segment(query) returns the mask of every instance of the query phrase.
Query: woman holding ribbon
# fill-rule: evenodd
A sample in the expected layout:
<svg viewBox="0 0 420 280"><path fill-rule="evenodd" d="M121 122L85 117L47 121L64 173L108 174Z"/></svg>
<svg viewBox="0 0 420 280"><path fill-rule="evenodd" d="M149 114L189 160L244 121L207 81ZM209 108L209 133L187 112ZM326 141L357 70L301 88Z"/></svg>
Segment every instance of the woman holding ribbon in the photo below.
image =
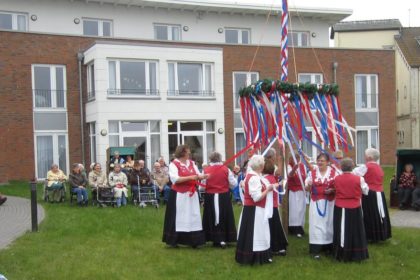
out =
<svg viewBox="0 0 420 280"><path fill-rule="evenodd" d="M262 173L264 166L264 157L261 155L253 155L248 163L248 167L249 171L245 177L244 196L244 204L239 223L239 230L235 260L241 264L258 264L271 263L270 236L269 220L273 215L273 202L272 193L273 187L278 187L278 184L269 184L267 185L262 182Z"/></svg>
<svg viewBox="0 0 420 280"><path fill-rule="evenodd" d="M214 246L220 246L221 248L225 248L227 242L236 242L236 238L237 234L232 205L230 197L230 187L236 186L237 182L233 174L222 162L220 153L216 152L212 152L209 157L210 161L209 166L204 169L204 173L209 175L209 177L206 181L204 200L203 227L207 241L212 241Z"/></svg>
<svg viewBox="0 0 420 280"><path fill-rule="evenodd" d="M330 160L329 155L325 153L322 153L317 156L317 165L311 170L306 179L305 183L307 190L311 192L309 211L309 250L315 259L319 259L321 251L325 251L328 253L332 252L333 234L334 193L334 180L336 176L336 170L328 166Z"/></svg>
<svg viewBox="0 0 420 280"><path fill-rule="evenodd" d="M197 181L207 179L208 175L202 175L193 161L189 159L191 153L190 148L186 145L181 145L176 148L175 154L175 158L169 166L169 174L172 185L166 210L165 215L163 235L162 241L170 246L175 247L179 244L190 246L194 248L205 243L205 236L202 227L199 199L196 189Z"/></svg>
<svg viewBox="0 0 420 280"><path fill-rule="evenodd" d="M378 150L373 148L369 148L365 150L365 160L366 164L358 167L353 170L354 175L362 176L369 187L369 192L367 196L364 195L362 199L362 205L364 222L367 240L373 242L383 241L387 239L391 238L391 226L383 188L383 181L384 173L377 161L379 160L380 154Z"/></svg>

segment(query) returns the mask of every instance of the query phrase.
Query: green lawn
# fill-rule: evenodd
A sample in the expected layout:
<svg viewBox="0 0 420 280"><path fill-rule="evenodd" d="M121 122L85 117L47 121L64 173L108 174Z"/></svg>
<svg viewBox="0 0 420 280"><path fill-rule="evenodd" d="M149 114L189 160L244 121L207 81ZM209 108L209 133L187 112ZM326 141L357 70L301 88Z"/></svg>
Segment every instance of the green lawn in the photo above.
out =
<svg viewBox="0 0 420 280"><path fill-rule="evenodd" d="M61 204L46 204L41 202L46 211L46 218L40 226L38 233L27 233L7 249L0 251L0 272L10 280L19 279L179 279L274 279L333 279L337 277L344 279L420 279L420 270L418 263L420 252L420 229L393 229L393 238L388 242L369 246L370 259L362 263L340 263L326 257L317 262L308 256L308 242L307 235L304 239L290 238L287 257L276 257L273 264L269 265L251 267L238 265L234 260L235 246L223 250L209 245L199 249L183 248L174 249L166 247L161 241L165 207L156 210L150 207L142 209L131 206L119 209L90 207L84 208L70 206L68 202ZM0 187L0 192L10 195L29 196L29 188L27 183L14 182L10 185ZM236 218L239 218L240 208L234 205ZM393 171L386 170L387 174Z"/></svg>

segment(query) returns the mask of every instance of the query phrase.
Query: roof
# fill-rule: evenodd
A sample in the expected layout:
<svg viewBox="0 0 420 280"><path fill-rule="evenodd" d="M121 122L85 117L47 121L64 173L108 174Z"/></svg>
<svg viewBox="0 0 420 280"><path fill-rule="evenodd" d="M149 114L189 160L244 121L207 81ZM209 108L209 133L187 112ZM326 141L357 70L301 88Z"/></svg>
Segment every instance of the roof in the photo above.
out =
<svg viewBox="0 0 420 280"><path fill-rule="evenodd" d="M339 22L333 25L331 29L331 39L334 39L334 32L344 32L367 31L374 31L395 30L399 30L403 27L399 19L383 19L381 20L373 20L353 21L349 21Z"/></svg>
<svg viewBox="0 0 420 280"><path fill-rule="evenodd" d="M397 19L383 19L381 20L373 20L355 21L339 22L333 26L335 32L343 32L360 31L383 30L399 30L402 26L401 22Z"/></svg>
<svg viewBox="0 0 420 280"><path fill-rule="evenodd" d="M420 67L420 27L410 27L406 28L402 28L400 35L394 36L397 44L404 56L407 61L411 67Z"/></svg>
<svg viewBox="0 0 420 280"><path fill-rule="evenodd" d="M240 14L244 15L248 14L257 15L266 15L270 10L272 15L280 15L282 10L281 3L272 5L264 4L257 0L252 3L238 3L232 0L147 0L71 0L82 2L104 4L121 5L129 7L134 6L145 8L162 9L188 11L208 13L217 13ZM350 9L334 8L306 7L289 7L289 12L293 15L300 15L326 21L333 24L350 16L354 11Z"/></svg>

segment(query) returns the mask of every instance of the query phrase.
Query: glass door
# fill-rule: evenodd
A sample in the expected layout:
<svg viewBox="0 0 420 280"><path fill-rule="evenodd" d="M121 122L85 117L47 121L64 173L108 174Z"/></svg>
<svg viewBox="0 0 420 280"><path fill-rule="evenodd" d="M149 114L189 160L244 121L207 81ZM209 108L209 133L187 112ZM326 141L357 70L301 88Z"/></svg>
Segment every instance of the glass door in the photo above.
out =
<svg viewBox="0 0 420 280"><path fill-rule="evenodd" d="M191 158L197 165L200 170L204 159L203 155L204 157L203 133L185 132L182 133L183 144L185 144L189 146L191 151Z"/></svg>

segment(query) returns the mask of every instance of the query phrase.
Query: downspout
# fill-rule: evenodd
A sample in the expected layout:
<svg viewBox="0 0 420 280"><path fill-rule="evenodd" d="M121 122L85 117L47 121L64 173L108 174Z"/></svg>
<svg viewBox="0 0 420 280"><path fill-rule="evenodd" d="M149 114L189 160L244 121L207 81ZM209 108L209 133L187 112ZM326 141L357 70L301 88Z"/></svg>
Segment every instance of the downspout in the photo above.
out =
<svg viewBox="0 0 420 280"><path fill-rule="evenodd" d="M78 64L79 78L79 93L80 111L80 115L81 135L81 155L82 163L85 167L85 151L84 130L84 115L83 102L82 81L82 62L84 58L84 54L79 52L80 53L77 53Z"/></svg>
<svg viewBox="0 0 420 280"><path fill-rule="evenodd" d="M337 76L337 72L338 62L333 62L333 82L334 84L338 83L336 81Z"/></svg>

